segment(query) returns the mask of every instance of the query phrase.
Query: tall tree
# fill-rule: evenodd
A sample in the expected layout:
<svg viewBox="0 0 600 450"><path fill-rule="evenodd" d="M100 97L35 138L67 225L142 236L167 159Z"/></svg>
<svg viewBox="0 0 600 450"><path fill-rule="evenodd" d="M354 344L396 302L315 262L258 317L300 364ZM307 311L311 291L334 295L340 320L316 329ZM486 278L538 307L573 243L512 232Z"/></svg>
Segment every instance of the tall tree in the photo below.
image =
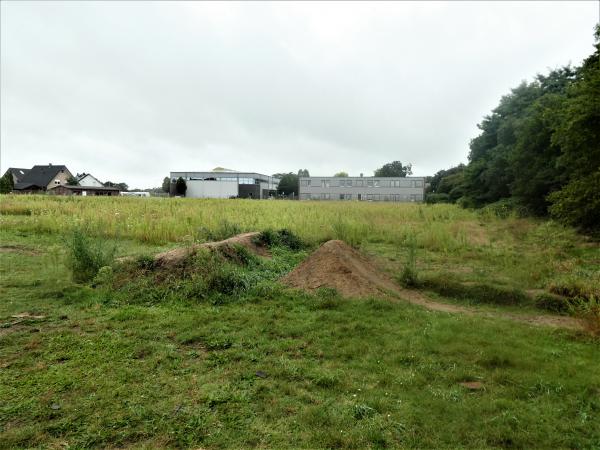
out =
<svg viewBox="0 0 600 450"><path fill-rule="evenodd" d="M412 164L403 165L400 161L395 161L386 164L380 168L375 170L374 175L377 177L405 177L408 175L412 175Z"/></svg>
<svg viewBox="0 0 600 450"><path fill-rule="evenodd" d="M280 182L278 186L278 192L287 196L292 195L297 195L299 191L299 179L298 175L290 172L286 174L279 174Z"/></svg>
<svg viewBox="0 0 600 450"><path fill-rule="evenodd" d="M12 174L8 170L4 175L4 176L0 178L0 194L4 194L12 192L14 188L14 182Z"/></svg>
<svg viewBox="0 0 600 450"><path fill-rule="evenodd" d="M175 186L175 190L177 194L181 196L185 196L186 195L187 187L186 181L181 177L179 177L176 182Z"/></svg>
<svg viewBox="0 0 600 450"><path fill-rule="evenodd" d="M310 177L310 175L308 169L300 169L298 172L298 177Z"/></svg>
<svg viewBox="0 0 600 450"><path fill-rule="evenodd" d="M171 181L169 177L165 177L163 180L162 185L162 191L168 193L170 193L170 189Z"/></svg>

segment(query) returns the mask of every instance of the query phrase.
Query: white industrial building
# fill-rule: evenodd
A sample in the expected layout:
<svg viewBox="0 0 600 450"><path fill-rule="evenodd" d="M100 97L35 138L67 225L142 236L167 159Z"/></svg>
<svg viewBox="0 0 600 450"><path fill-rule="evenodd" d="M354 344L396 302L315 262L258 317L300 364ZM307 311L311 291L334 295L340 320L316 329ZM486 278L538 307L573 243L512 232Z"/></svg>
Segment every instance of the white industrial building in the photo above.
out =
<svg viewBox="0 0 600 450"><path fill-rule="evenodd" d="M175 195L175 184L178 178L185 180L187 186L186 197L197 198L244 198L265 199L275 195L280 181L278 178L262 174L251 172L240 172L221 168L217 168L212 171L202 172L170 172L171 186L171 193Z"/></svg>

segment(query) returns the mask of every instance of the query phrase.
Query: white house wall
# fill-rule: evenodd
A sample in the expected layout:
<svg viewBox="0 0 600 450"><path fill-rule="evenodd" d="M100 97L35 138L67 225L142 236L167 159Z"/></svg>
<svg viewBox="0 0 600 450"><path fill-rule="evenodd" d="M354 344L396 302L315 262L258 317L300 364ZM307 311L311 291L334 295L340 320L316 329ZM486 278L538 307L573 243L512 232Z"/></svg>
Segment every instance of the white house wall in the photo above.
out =
<svg viewBox="0 0 600 450"><path fill-rule="evenodd" d="M187 186L186 197L197 198L228 198L238 196L238 183L227 181L215 181L193 180L186 181Z"/></svg>

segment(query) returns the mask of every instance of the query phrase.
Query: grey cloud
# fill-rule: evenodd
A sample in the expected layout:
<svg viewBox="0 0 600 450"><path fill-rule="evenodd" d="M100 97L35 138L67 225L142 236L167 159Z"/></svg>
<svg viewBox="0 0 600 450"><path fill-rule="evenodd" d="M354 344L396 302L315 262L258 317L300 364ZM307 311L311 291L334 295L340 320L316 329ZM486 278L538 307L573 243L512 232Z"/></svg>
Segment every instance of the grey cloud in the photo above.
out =
<svg viewBox="0 0 600 450"><path fill-rule="evenodd" d="M395 159L413 163L417 174L425 175L466 160L469 140L477 134L476 124L512 86L546 68L579 61L591 52L598 7L594 2L534 3L287 3L1 2L1 139L3 168L51 162L68 165L73 171L90 171L100 178L125 181L140 188L157 185L170 170L203 169L222 166L270 173L307 168L314 174L328 174L341 170L369 173L382 164Z"/></svg>

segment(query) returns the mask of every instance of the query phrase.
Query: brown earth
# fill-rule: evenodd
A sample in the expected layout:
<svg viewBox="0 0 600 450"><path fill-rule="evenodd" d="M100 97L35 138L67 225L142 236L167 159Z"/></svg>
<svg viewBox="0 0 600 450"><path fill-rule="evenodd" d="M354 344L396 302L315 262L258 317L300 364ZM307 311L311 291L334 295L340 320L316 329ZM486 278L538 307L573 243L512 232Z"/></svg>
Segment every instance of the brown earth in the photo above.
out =
<svg viewBox="0 0 600 450"><path fill-rule="evenodd" d="M396 290L397 286L375 266L373 262L340 240L330 240L324 244L307 259L282 279L283 283L291 287L312 291L321 287L335 288L342 295L348 297L362 297L384 293Z"/></svg>
<svg viewBox="0 0 600 450"><path fill-rule="evenodd" d="M332 240L325 243L290 273L281 279L283 284L295 288L310 291L323 287L335 288L343 297L353 297L384 296L394 301L403 300L423 307L430 310L451 313L457 313L494 318L499 318L526 323L537 326L546 326L579 330L583 328L581 322L571 317L546 315L524 315L484 311L469 307L437 302L418 291L403 288L398 285L371 259L355 250L340 240Z"/></svg>

